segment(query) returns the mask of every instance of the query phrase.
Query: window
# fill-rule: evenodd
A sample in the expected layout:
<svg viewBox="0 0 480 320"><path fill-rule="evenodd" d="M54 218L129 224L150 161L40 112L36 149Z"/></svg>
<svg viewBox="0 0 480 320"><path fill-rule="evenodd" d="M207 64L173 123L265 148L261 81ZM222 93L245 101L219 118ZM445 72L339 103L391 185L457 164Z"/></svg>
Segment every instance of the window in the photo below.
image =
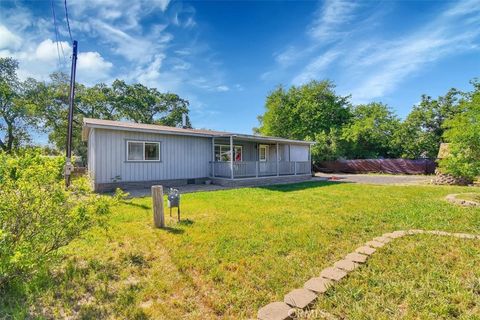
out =
<svg viewBox="0 0 480 320"><path fill-rule="evenodd" d="M130 141L127 141L127 161L160 161L160 142Z"/></svg>
<svg viewBox="0 0 480 320"><path fill-rule="evenodd" d="M264 162L268 161L268 156L269 146L267 145L260 145L259 148L259 161Z"/></svg>
<svg viewBox="0 0 480 320"><path fill-rule="evenodd" d="M215 145L215 161L230 161L230 146L228 145ZM243 161L243 150L242 146L236 145L235 144L233 148L234 152L234 161Z"/></svg>

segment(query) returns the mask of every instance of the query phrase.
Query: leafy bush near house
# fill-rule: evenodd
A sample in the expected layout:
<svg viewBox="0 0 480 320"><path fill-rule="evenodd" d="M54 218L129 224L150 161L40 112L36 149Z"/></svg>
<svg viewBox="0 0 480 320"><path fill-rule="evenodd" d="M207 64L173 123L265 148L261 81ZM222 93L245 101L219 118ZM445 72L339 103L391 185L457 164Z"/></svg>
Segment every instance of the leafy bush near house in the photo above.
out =
<svg viewBox="0 0 480 320"><path fill-rule="evenodd" d="M439 163L442 170L455 176L464 177L472 179L480 175L480 82L474 80L473 83L475 90L467 95L461 102L460 107L462 111L454 116L445 123L447 129L444 135L445 139L449 142L449 155Z"/></svg>
<svg viewBox="0 0 480 320"><path fill-rule="evenodd" d="M37 273L50 265L58 255L57 250L75 239L85 230L93 226L105 225L112 199L92 193L87 178L81 177L73 181L71 188L66 191L62 176L63 158L43 156L37 150L28 150L15 155L0 154L0 289L14 279L22 280Z"/></svg>

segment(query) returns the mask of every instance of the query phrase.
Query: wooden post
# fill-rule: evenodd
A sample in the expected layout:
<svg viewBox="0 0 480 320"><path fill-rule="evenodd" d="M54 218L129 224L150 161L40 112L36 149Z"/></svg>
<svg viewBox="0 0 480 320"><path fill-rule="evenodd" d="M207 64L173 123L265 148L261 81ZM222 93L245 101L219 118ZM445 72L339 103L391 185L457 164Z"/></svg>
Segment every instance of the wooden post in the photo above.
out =
<svg viewBox="0 0 480 320"><path fill-rule="evenodd" d="M163 196L163 187L159 185L156 185L151 187L152 197L153 207L154 223L155 227L160 228L164 228L165 226L164 210L163 203L164 205Z"/></svg>

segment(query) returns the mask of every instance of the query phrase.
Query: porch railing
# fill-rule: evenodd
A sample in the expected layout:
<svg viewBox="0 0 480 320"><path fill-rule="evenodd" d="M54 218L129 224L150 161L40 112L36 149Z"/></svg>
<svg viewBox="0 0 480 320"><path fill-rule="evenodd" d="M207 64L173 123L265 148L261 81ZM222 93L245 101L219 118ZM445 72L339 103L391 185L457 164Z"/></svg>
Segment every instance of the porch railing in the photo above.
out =
<svg viewBox="0 0 480 320"><path fill-rule="evenodd" d="M290 175L309 174L311 171L311 165L309 161L282 161L278 162L278 169L277 166L277 162L271 161L264 162L260 161L235 161L233 164L233 178L260 177L282 175ZM232 178L231 162L213 162L212 169L212 173L213 177Z"/></svg>

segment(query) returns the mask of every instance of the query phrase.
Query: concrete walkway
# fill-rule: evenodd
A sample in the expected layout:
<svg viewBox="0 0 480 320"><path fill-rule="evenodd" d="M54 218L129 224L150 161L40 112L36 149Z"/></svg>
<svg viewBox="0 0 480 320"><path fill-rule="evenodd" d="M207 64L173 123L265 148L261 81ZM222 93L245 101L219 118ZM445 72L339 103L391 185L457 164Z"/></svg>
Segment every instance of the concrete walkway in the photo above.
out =
<svg viewBox="0 0 480 320"><path fill-rule="evenodd" d="M370 174L355 174L333 173L316 173L315 176L321 178L328 179L329 181L348 182L352 183L369 184L390 185L394 184L409 185L413 185L424 184L429 183L434 176L422 175L404 175Z"/></svg>

